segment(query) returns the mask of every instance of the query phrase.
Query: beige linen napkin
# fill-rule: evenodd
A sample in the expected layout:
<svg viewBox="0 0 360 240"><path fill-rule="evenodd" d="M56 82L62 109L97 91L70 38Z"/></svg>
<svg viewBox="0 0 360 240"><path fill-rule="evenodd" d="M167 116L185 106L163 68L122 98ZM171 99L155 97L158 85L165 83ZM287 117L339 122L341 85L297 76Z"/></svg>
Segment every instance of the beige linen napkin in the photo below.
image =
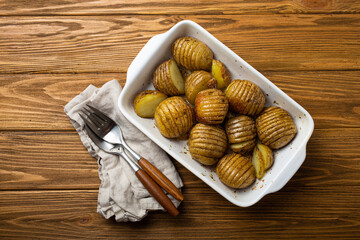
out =
<svg viewBox="0 0 360 240"><path fill-rule="evenodd" d="M145 217L150 210L164 210L162 206L153 198L138 179L129 165L119 156L106 153L98 148L90 139L83 129L84 123L78 114L85 105L89 104L103 112L111 118L121 127L125 139L128 145L135 151L149 161L161 171L179 188L183 186L182 181L173 164L165 152L161 149L127 120L121 113L117 105L118 98L122 89L118 81L115 79L106 83L99 89L92 85L88 86L84 91L73 99L66 105L64 110L79 135L82 142L90 154L98 160L98 171L101 182L99 189L97 212L103 215L107 219L115 215L115 220L120 222L131 221L138 221ZM177 208L180 203L176 200L168 195Z"/></svg>

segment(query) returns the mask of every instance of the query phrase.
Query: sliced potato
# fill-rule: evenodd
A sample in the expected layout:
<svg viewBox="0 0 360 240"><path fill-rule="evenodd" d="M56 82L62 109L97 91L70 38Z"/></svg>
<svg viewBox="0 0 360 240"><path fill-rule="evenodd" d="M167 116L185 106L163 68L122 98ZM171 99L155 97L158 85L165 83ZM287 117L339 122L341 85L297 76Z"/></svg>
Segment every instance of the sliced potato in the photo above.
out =
<svg viewBox="0 0 360 240"><path fill-rule="evenodd" d="M255 169L256 177L259 179L263 178L264 175L267 170L272 166L273 162L273 153L271 149L265 145L258 143L255 147L253 153L252 162Z"/></svg>
<svg viewBox="0 0 360 240"><path fill-rule="evenodd" d="M229 84L225 91L226 96L229 102L230 108L231 110L241 114L249 115L253 116L259 114L262 110L265 104L265 97L261 90L258 86L251 82L246 80L242 80L236 79Z"/></svg>
<svg viewBox="0 0 360 240"><path fill-rule="evenodd" d="M243 154L247 153L253 150L255 146L256 142L256 126L254 120L248 116L244 115L242 115L235 117L231 118L226 122L225 127L229 141L231 149L235 152Z"/></svg>
<svg viewBox="0 0 360 240"><path fill-rule="evenodd" d="M227 87L230 84L231 80L231 75L227 68L226 67L221 61L213 59L212 64L212 74L215 78L217 81L217 88L219 89L223 89Z"/></svg>
<svg viewBox="0 0 360 240"><path fill-rule="evenodd" d="M224 93L220 90L216 89L208 89L202 91L198 93L195 99L195 104L196 118L199 122L207 124L220 124L223 122L228 111L228 102L226 98Z"/></svg>
<svg viewBox="0 0 360 240"><path fill-rule="evenodd" d="M193 109L183 98L178 96L174 96L166 99L160 103L156 109L154 114L155 120L156 125L163 136L167 138L176 138L184 136L191 128L193 126L195 119L195 114Z"/></svg>
<svg viewBox="0 0 360 240"><path fill-rule="evenodd" d="M192 128L188 142L189 150L192 157L196 160L205 165L212 165L216 163L225 153L227 149L227 141L226 134L224 130L220 128L215 126L198 123Z"/></svg>
<svg viewBox="0 0 360 240"><path fill-rule="evenodd" d="M181 95L185 93L185 82L176 63L173 59L164 62L159 65L153 74L153 84L155 88L156 89L161 92L169 96Z"/></svg>
<svg viewBox="0 0 360 240"><path fill-rule="evenodd" d="M207 89L216 87L216 81L210 73L202 70L198 71L193 72L186 78L185 83L185 93L188 100L191 104L194 104L196 95L201 91Z"/></svg>
<svg viewBox="0 0 360 240"><path fill-rule="evenodd" d="M279 107L269 107L264 109L264 111L257 117L256 122L256 126L258 135L261 142L266 145L273 149L278 149L283 147L287 145L295 136L297 132L296 126L293 120L286 110Z"/></svg>
<svg viewBox="0 0 360 240"><path fill-rule="evenodd" d="M177 63L182 66L183 66L189 70L203 70L210 71L211 69L212 61L213 57L213 53L209 47L204 43L197 39L192 37L181 37L174 42L172 46L172 55Z"/></svg>
<svg viewBox="0 0 360 240"><path fill-rule="evenodd" d="M145 118L150 118L154 117L155 110L158 105L164 100L168 97L164 94L156 90L146 90L144 91L143 91L137 95L136 96L133 103L135 112L136 112L138 116Z"/></svg>
<svg viewBox="0 0 360 240"><path fill-rule="evenodd" d="M216 172L222 182L226 185L230 187L239 189L249 187L255 180L255 171L253 166L250 160L246 157L236 153L232 153L224 156L218 163L216 168Z"/></svg>

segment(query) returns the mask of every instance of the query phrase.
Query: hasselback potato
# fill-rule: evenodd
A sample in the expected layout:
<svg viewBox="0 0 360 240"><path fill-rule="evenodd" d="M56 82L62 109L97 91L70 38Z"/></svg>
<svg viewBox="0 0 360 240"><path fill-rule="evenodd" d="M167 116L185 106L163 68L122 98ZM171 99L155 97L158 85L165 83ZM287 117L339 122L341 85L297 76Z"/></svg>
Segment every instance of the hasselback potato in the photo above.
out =
<svg viewBox="0 0 360 240"><path fill-rule="evenodd" d="M164 100L168 97L164 94L156 90L146 90L141 92L140 92L135 98L133 103L135 112L136 112L138 116L145 118L149 118L154 117L155 110L158 105Z"/></svg>
<svg viewBox="0 0 360 240"><path fill-rule="evenodd" d="M189 70L203 70L210 71L211 69L213 54L210 48L206 44L195 38L191 37L181 37L174 42L172 46L172 55L175 60L179 65L183 66Z"/></svg>
<svg viewBox="0 0 360 240"><path fill-rule="evenodd" d="M196 160L205 165L212 165L216 163L224 154L227 148L227 140L226 135L224 130L220 128L215 126L198 123L191 129L190 136L188 141L189 151L192 157Z"/></svg>
<svg viewBox="0 0 360 240"><path fill-rule="evenodd" d="M246 157L236 153L232 153L224 156L225 157L221 158L217 165L216 172L220 180L225 184L230 187L239 189L249 187L255 180L255 173L254 168L251 161Z"/></svg>
<svg viewBox="0 0 360 240"><path fill-rule="evenodd" d="M235 152L244 154L251 151L255 147L256 141L256 126L254 120L248 116L244 115L241 115L236 117L230 118L226 123L225 128L229 141L231 149Z"/></svg>
<svg viewBox="0 0 360 240"><path fill-rule="evenodd" d="M153 84L156 90L157 90L169 96L181 95L185 93L185 83L181 73L176 63L173 59L164 62L159 65L156 69L153 74Z"/></svg>
<svg viewBox="0 0 360 240"><path fill-rule="evenodd" d="M201 91L207 89L211 88L215 88L217 84L217 82L213 76L208 72L201 70L199 71L195 71L193 72L186 78L185 83L185 93L188 100L191 104L194 104L196 95Z"/></svg>
<svg viewBox="0 0 360 240"><path fill-rule="evenodd" d="M278 149L286 145L293 139L297 132L296 126L293 120L287 111L279 107L269 107L264 109L264 111L257 117L256 121L256 125L258 136L261 142L266 145L273 149Z"/></svg>
<svg viewBox="0 0 360 240"><path fill-rule="evenodd" d="M215 78L217 81L217 88L219 89L223 89L227 87L230 84L231 80L231 75L227 68L226 67L221 61L213 59L212 66L212 71L211 69L212 74Z"/></svg>
<svg viewBox="0 0 360 240"><path fill-rule="evenodd" d="M194 123L195 119L194 110L183 98L178 96L174 96L166 99L160 103L156 109L154 114L155 120L156 125L163 136L169 138L177 138L184 135L190 130Z"/></svg>
<svg viewBox="0 0 360 240"><path fill-rule="evenodd" d="M228 111L228 101L225 96L225 95L221 90L215 89L208 89L202 91L198 93L195 99L196 118L199 122L207 124L221 124L223 121Z"/></svg>
<svg viewBox="0 0 360 240"><path fill-rule="evenodd" d="M246 80L241 80L237 79L233 81L228 86L225 91L226 96L229 102L230 109L238 113L253 116L259 114L262 110L265 104L265 97L261 90L258 86L251 82Z"/></svg>

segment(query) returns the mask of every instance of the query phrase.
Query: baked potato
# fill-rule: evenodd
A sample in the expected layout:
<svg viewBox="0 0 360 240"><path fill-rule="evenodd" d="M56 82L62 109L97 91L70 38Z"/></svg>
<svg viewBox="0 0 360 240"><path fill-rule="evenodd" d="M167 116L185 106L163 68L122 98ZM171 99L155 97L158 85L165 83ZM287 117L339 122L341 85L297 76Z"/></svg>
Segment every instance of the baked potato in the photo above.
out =
<svg viewBox="0 0 360 240"><path fill-rule="evenodd" d="M227 138L224 130L216 126L210 125L206 125L201 123L197 123L192 129L190 133L190 136L188 141L189 151L193 159L194 159L205 165L212 165L216 163L225 153L227 149Z"/></svg>
<svg viewBox="0 0 360 240"><path fill-rule="evenodd" d="M268 146L273 149L278 149L283 147L287 145L295 136L297 132L296 126L293 120L286 110L279 107L269 107L264 109L264 110L256 119L256 123L257 133L259 138L262 143Z"/></svg>
<svg viewBox="0 0 360 240"><path fill-rule="evenodd" d="M202 70L198 71L193 72L186 78L185 83L185 93L188 100L191 104L194 104L196 95L201 91L207 89L211 88L215 88L217 83L215 79L210 73Z"/></svg>
<svg viewBox="0 0 360 240"><path fill-rule="evenodd" d="M231 75L227 68L226 67L221 61L213 59L212 63L212 67L211 71L217 82L217 88L219 89L223 89L227 87L230 84L231 80Z"/></svg>
<svg viewBox="0 0 360 240"><path fill-rule="evenodd" d="M267 146L260 143L257 143L255 147L253 152L252 161L255 171L256 176L259 180L260 179L264 176L265 172L272 166L274 159L272 150Z"/></svg>
<svg viewBox="0 0 360 240"><path fill-rule="evenodd" d="M169 96L181 95L185 93L185 82L176 63L173 59L164 62L159 65L156 69L153 74L153 84L156 90L157 90Z"/></svg>
<svg viewBox="0 0 360 240"><path fill-rule="evenodd" d="M174 42L172 46L172 55L176 62L180 65L190 70L203 70L210 71L212 63L213 57L213 53L209 47L204 43L197 39L192 37L181 37Z"/></svg>
<svg viewBox="0 0 360 240"><path fill-rule="evenodd" d="M234 152L244 154L249 152L253 150L255 146L256 142L256 126L254 120L248 116L244 115L242 115L235 117L231 118L227 121L225 125L225 129L227 134L230 145L230 147Z"/></svg>
<svg viewBox="0 0 360 240"><path fill-rule="evenodd" d="M258 86L251 82L246 80L242 80L236 79L229 84L225 91L225 94L229 102L230 108L231 110L241 114L249 115L254 116L261 112L265 104L265 97L261 90Z"/></svg>
<svg viewBox="0 0 360 240"><path fill-rule="evenodd" d="M164 94L156 90L145 90L136 95L136 96L133 103L134 109L137 115L144 118L150 118L154 117L155 110L156 108L160 103L161 102L167 98L168 97Z"/></svg>
<svg viewBox="0 0 360 240"><path fill-rule="evenodd" d="M156 125L162 135L167 138L176 138L181 137L189 131L193 125L195 120L195 114L192 106L187 103L183 98L178 96L173 96L175 97L170 97L161 102L157 107L154 114L155 120Z"/></svg>
<svg viewBox="0 0 360 240"><path fill-rule="evenodd" d="M228 101L225 96L225 95L221 90L215 89L208 89L199 92L196 96L195 101L195 105L196 117L197 121L202 123L209 124L221 124L224 120L225 116L227 115L228 109Z"/></svg>
<svg viewBox="0 0 360 240"><path fill-rule="evenodd" d="M232 153L224 156L218 163L216 168L216 172L220 180L226 185L230 187L239 189L247 187L254 183L255 179L256 179L255 175L255 171L251 161L246 157L236 153Z"/></svg>

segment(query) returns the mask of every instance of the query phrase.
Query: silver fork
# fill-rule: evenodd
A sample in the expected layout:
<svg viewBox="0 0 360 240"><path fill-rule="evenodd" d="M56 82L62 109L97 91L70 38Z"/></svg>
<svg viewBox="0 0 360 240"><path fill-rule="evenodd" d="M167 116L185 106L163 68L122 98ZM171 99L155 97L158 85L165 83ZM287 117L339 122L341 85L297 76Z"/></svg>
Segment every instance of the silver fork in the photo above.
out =
<svg viewBox="0 0 360 240"><path fill-rule="evenodd" d="M84 108L82 112L86 117L82 117L84 121L95 134L109 143L121 145L125 148L141 167L147 173L166 191L176 199L181 202L184 198L183 195L175 185L159 170L148 161L142 157L130 148L126 143L123 137L121 129L113 120L94 107L87 105L88 109Z"/></svg>
<svg viewBox="0 0 360 240"><path fill-rule="evenodd" d="M124 150L123 146L119 144L117 145L112 144L98 137L90 128L86 123L84 127L88 135L93 142L100 148L106 152L113 154L120 155L128 163L135 173L138 178L147 189L152 196L173 216L178 216L179 212L172 202L159 186L154 181L150 176L133 161L128 157ZM85 119L81 114L80 116Z"/></svg>

